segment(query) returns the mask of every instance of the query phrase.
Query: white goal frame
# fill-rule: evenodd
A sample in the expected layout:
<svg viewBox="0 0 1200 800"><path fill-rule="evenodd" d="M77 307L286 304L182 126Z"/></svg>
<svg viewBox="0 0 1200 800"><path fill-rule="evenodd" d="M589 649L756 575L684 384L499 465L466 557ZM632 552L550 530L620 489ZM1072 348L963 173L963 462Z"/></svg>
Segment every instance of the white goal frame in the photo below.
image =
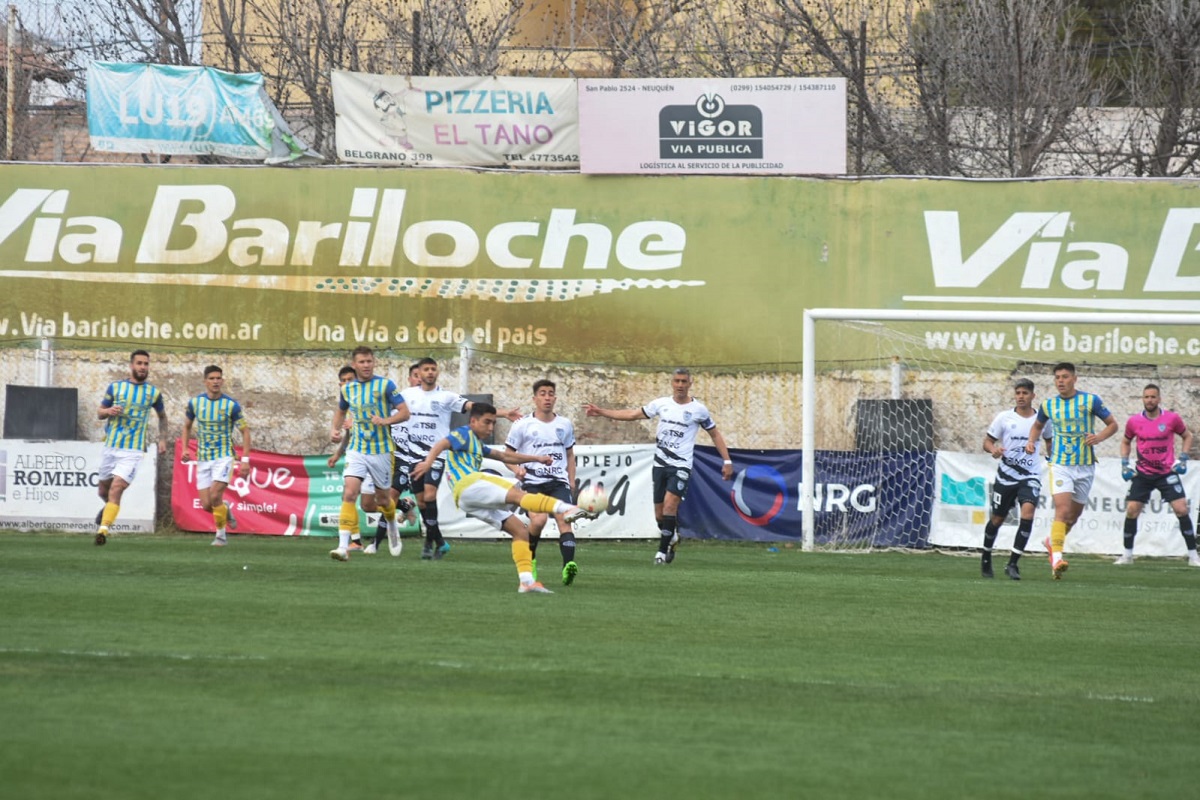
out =
<svg viewBox="0 0 1200 800"><path fill-rule="evenodd" d="M1200 326L1200 314L1177 313L1073 312L1042 311L1038 312L920 309L882 309L810 308L803 311L802 372L802 467L801 490L802 524L802 550L813 551L815 544L815 511L812 500L815 488L815 451L816 321L821 320L881 322L1013 323L1119 324L1143 326L1154 325Z"/></svg>

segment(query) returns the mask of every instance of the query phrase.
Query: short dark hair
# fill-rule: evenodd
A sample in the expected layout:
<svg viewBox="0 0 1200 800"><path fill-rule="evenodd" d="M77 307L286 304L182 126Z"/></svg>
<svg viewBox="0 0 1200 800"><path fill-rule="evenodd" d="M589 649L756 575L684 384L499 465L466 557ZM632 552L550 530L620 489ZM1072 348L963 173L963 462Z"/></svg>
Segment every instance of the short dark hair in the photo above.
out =
<svg viewBox="0 0 1200 800"><path fill-rule="evenodd" d="M1076 368L1073 362L1060 362L1053 367L1052 374L1062 370L1066 370L1073 374L1076 374Z"/></svg>
<svg viewBox="0 0 1200 800"><path fill-rule="evenodd" d="M487 414L496 414L497 410L495 406L489 403L479 401L473 403L469 413L469 418L473 419L481 417Z"/></svg>
<svg viewBox="0 0 1200 800"><path fill-rule="evenodd" d="M1143 392L1152 389L1161 394L1161 391L1159 386L1153 383L1149 383L1143 388Z"/></svg>
<svg viewBox="0 0 1200 800"><path fill-rule="evenodd" d="M223 377L223 372L222 368L216 365L210 365L204 368L204 378L208 377L213 373L220 373Z"/></svg>
<svg viewBox="0 0 1200 800"><path fill-rule="evenodd" d="M408 370L408 374L411 376L414 372L418 370L420 366L420 362L411 364Z"/></svg>
<svg viewBox="0 0 1200 800"><path fill-rule="evenodd" d="M144 356L149 360L150 356L149 352L143 349L139 349L132 352L130 358L131 363L135 358L139 356Z"/></svg>
<svg viewBox="0 0 1200 800"><path fill-rule="evenodd" d="M1014 383L1014 389L1026 389L1033 393L1035 387L1033 381L1027 378L1021 378Z"/></svg>
<svg viewBox="0 0 1200 800"><path fill-rule="evenodd" d="M365 345L358 345L351 353L352 360L359 355L367 355L374 356L373 349Z"/></svg>
<svg viewBox="0 0 1200 800"><path fill-rule="evenodd" d="M541 379L533 383L532 392L536 395L539 389L547 387L556 391L556 384L552 381L548 379Z"/></svg>
<svg viewBox="0 0 1200 800"><path fill-rule="evenodd" d="M338 375L339 379L348 374L357 374L353 366L349 365L346 365L339 369Z"/></svg>
<svg viewBox="0 0 1200 800"><path fill-rule="evenodd" d="M432 365L437 366L438 362L431 357L427 357L421 358L414 366L419 367L426 365Z"/></svg>

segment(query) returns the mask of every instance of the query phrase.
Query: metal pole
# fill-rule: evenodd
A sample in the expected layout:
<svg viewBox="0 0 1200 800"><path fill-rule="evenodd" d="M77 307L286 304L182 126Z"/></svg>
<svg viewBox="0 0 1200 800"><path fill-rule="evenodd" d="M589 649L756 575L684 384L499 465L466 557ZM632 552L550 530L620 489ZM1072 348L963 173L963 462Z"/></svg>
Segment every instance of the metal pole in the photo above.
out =
<svg viewBox="0 0 1200 800"><path fill-rule="evenodd" d="M15 159L15 110L17 87L17 62L16 53L18 44L17 29L17 9L15 5L10 5L8 11L6 66L6 130L5 157L9 162Z"/></svg>

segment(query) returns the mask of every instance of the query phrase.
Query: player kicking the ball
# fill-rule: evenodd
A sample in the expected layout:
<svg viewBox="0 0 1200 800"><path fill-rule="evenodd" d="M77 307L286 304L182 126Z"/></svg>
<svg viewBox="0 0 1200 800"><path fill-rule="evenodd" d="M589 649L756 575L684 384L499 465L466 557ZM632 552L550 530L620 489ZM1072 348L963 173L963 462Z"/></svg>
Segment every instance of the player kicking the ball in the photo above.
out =
<svg viewBox="0 0 1200 800"><path fill-rule="evenodd" d="M487 523L512 537L512 556L518 571L520 593L551 593L533 575L529 528L514 512L515 506L534 514L562 514L567 523L595 516L574 505L543 495L526 493L511 479L481 471L483 459L487 457L512 465L534 462L549 466L553 460L551 456L512 452L484 445L481 441L494 433L497 409L488 403L475 402L470 409L468 425L452 430L448 436L435 443L423 460L412 467L412 474L419 478L431 471L441 454L445 454L444 478L448 480L456 505L468 516Z"/></svg>

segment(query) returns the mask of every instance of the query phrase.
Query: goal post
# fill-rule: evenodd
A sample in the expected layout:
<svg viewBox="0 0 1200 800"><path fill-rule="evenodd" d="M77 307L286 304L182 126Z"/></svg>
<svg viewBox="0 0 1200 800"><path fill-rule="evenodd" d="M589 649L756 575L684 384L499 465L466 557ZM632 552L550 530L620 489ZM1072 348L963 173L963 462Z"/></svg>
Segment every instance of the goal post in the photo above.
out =
<svg viewBox="0 0 1200 800"><path fill-rule="evenodd" d="M1070 361L1081 365L1085 390L1128 403L1130 393L1139 396L1146 381L1164 382L1164 405L1179 409L1185 420L1198 418L1177 407L1181 402L1200 406L1191 389L1200 375L1200 313L1160 313L812 308L803 312L801 509L802 548L871 549L882 538L886 546L906 547L895 543L895 531L867 532L846 524L843 530L818 534L818 506L844 505L853 481L838 483L835 490L818 485L818 455L853 454L854 468L895 474L906 462L906 454L892 451L883 432L899 430L914 450L927 450L930 459L938 448L978 453L990 419L1011 399L1011 380L1028 375L1039 385L1038 402L1053 390L1049 369L1055 362ZM884 498L896 515L908 503L931 502L929 486L909 497ZM881 426L879 414L898 415ZM1127 408L1114 413L1123 424ZM903 527L904 520L895 520L891 527ZM1178 335L1191 326L1196 332Z"/></svg>

